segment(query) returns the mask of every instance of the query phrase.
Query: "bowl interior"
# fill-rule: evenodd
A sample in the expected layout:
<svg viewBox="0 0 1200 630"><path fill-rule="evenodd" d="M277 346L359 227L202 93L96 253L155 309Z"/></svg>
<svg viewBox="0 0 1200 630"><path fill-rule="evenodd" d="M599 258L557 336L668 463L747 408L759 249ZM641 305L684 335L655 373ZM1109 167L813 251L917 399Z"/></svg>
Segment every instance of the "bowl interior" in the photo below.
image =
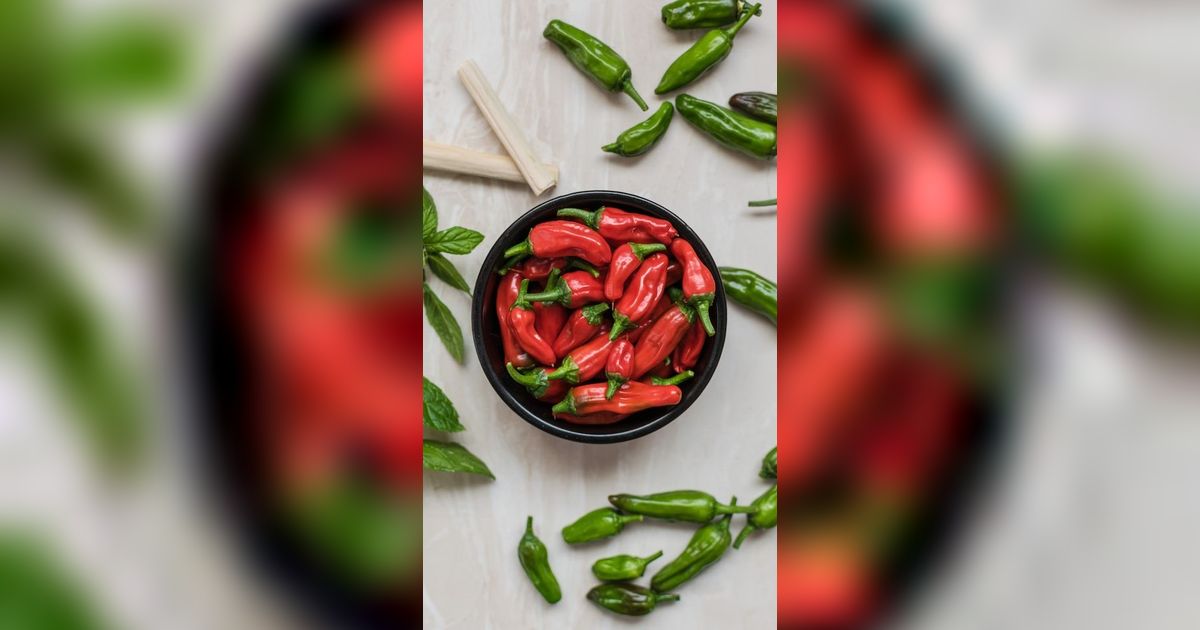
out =
<svg viewBox="0 0 1200 630"><path fill-rule="evenodd" d="M632 194L610 191L585 191L564 195L541 203L515 221L497 240L485 259L475 285L472 309L472 332L477 356L491 385L508 406L522 418L539 429L562 438L585 443L608 443L630 440L650 433L666 425L679 416L699 397L714 373L724 345L727 314L725 296L716 263L698 235L680 218L659 204ZM522 386L512 381L507 375L495 307L496 292L501 278L495 271L502 265L504 250L525 239L529 230L536 224L555 218L557 210L571 206L591 210L605 206L641 213L671 221L681 236L690 242L703 262L711 269L717 281L716 295L710 311L716 333L706 344L693 371L697 376L681 385L683 396L680 403L671 407L649 409L608 425L581 425L554 418L549 403L537 400Z"/></svg>

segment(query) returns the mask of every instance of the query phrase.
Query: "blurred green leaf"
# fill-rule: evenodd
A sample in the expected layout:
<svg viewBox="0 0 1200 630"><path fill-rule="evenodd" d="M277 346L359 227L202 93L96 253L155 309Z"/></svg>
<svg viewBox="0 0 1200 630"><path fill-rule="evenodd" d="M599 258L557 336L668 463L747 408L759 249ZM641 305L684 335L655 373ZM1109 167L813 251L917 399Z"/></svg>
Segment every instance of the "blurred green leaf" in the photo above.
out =
<svg viewBox="0 0 1200 630"><path fill-rule="evenodd" d="M361 288L376 287L394 278L400 267L406 263L402 258L408 239L405 223L397 213L385 208L365 207L347 213L340 223L331 246L329 264L336 279L342 283Z"/></svg>
<svg viewBox="0 0 1200 630"><path fill-rule="evenodd" d="M457 411L448 397L439 387L427 378L423 378L423 425L434 430L449 432L459 432L466 429L460 422Z"/></svg>
<svg viewBox="0 0 1200 630"><path fill-rule="evenodd" d="M452 262L439 253L427 254L426 262L435 275L453 287L461 290L469 295L471 294L470 288L465 280L458 271Z"/></svg>
<svg viewBox="0 0 1200 630"><path fill-rule="evenodd" d="M339 52L319 50L307 54L296 61L286 71L277 89L272 90L253 144L257 160L267 167L309 151L326 142L350 125L360 112L362 98L358 79L350 60Z"/></svg>
<svg viewBox="0 0 1200 630"><path fill-rule="evenodd" d="M436 295L427 283L423 283L423 299L426 318L441 340L452 357L461 364L464 360L465 352L461 328L453 314L448 308Z"/></svg>
<svg viewBox="0 0 1200 630"><path fill-rule="evenodd" d="M98 611L78 583L67 574L54 556L33 535L10 532L0 532L0 628L16 630L103 630L109 626L100 619Z"/></svg>
<svg viewBox="0 0 1200 630"><path fill-rule="evenodd" d="M181 87L186 74L186 57L180 33L160 22L139 15L115 15L102 18L98 23L87 25L70 35L63 52L61 68L64 94L69 98L90 105L105 101L114 101L125 104L173 94Z"/></svg>

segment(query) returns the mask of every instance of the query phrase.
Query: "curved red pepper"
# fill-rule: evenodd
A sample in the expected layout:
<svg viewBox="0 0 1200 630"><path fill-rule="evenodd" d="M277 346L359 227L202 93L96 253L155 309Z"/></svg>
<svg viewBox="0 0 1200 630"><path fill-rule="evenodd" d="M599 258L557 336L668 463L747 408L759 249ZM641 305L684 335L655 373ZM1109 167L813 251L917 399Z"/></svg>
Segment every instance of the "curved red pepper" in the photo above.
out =
<svg viewBox="0 0 1200 630"><path fill-rule="evenodd" d="M635 213L628 212L609 207L602 207L592 212L575 208L567 208L557 211L558 216L579 219L599 233L603 238L617 242L651 243L656 241L666 245L679 235L670 221Z"/></svg>
<svg viewBox="0 0 1200 630"><path fill-rule="evenodd" d="M605 336L597 336L590 341L577 348L565 357L558 368L547 374L547 378L554 380L564 380L572 384L588 381L597 376L604 368L607 362L608 355L613 342Z"/></svg>
<svg viewBox="0 0 1200 630"><path fill-rule="evenodd" d="M683 340L673 351L671 359L671 367L674 372L679 373L689 370L696 365L707 338L706 332L701 322L697 321L692 324Z"/></svg>
<svg viewBox="0 0 1200 630"><path fill-rule="evenodd" d="M649 316L626 334L632 343L637 344L640 338L645 331L652 327L655 321L670 308L675 304L669 294L670 290L667 291L661 297Z"/></svg>
<svg viewBox="0 0 1200 630"><path fill-rule="evenodd" d="M716 286L714 278L711 272L699 258L691 244L683 239L675 239L670 246L670 250L682 267L682 286L684 298L695 308L706 331L709 336L715 334L708 312L715 295Z"/></svg>
<svg viewBox="0 0 1200 630"><path fill-rule="evenodd" d="M504 254L505 258L531 254L543 258L576 257L597 266L607 265L611 258L611 248L607 241L595 230L575 222L563 220L553 220L535 225L530 231L526 240L506 250Z"/></svg>
<svg viewBox="0 0 1200 630"><path fill-rule="evenodd" d="M669 286L679 283L682 279L682 268L677 261L672 260L667 269L665 284Z"/></svg>
<svg viewBox="0 0 1200 630"><path fill-rule="evenodd" d="M629 281L629 288L613 308L613 325L609 339L614 339L623 331L642 321L652 312L665 290L665 275L669 260L665 254L655 253L643 262Z"/></svg>
<svg viewBox="0 0 1200 630"><path fill-rule="evenodd" d="M510 323L510 310L518 295L522 276L515 272L509 272L501 281L497 289L496 302L496 313L503 346L505 361L519 367L528 367L533 365L533 360L516 342Z"/></svg>
<svg viewBox="0 0 1200 630"><path fill-rule="evenodd" d="M507 363L506 369L513 380L522 385L537 399L547 401L559 399L568 388L568 384L560 380L552 380L548 378L549 369L541 367L523 372L515 368L512 363Z"/></svg>
<svg viewBox="0 0 1200 630"><path fill-rule="evenodd" d="M623 294L626 281L638 268L648 254L665 250L666 246L660 243L643 244L639 243L627 243L615 249L612 259L604 284L605 298L611 302L616 302Z"/></svg>
<svg viewBox="0 0 1200 630"><path fill-rule="evenodd" d="M556 339L563 328L568 316L567 309L558 304L540 303L534 303L535 322L536 328L543 339L551 343L551 348L553 349L552 340ZM556 357L561 355L555 352Z"/></svg>
<svg viewBox="0 0 1200 630"><path fill-rule="evenodd" d="M536 326L536 317L531 303L524 298L528 289L529 279L521 279L517 298L509 312L510 326L518 344L537 361L545 365L552 365L556 363L556 358L550 345L538 332Z"/></svg>
<svg viewBox="0 0 1200 630"><path fill-rule="evenodd" d="M604 301L603 284L584 270L563 274L555 283L544 291L537 293L525 293L522 298L528 302L542 302L557 303L571 309L576 309L586 305Z"/></svg>
<svg viewBox="0 0 1200 630"><path fill-rule="evenodd" d="M599 303L575 310L569 317L552 344L552 348L557 356L564 356L572 350L592 339L601 329L604 322L604 312L609 309L608 303Z"/></svg>
<svg viewBox="0 0 1200 630"><path fill-rule="evenodd" d="M644 333L635 348L634 378L639 378L663 362L683 339L694 320L694 312L684 304L676 303L657 319L651 328ZM671 291L677 295L678 291Z"/></svg>
<svg viewBox="0 0 1200 630"><path fill-rule="evenodd" d="M623 337L615 342L610 350L606 365L607 388L605 394L606 398L611 399L621 385L630 380L633 374L634 345L628 338Z"/></svg>
<svg viewBox="0 0 1200 630"><path fill-rule="evenodd" d="M682 392L679 387L672 385L656 386L635 381L631 381L621 386L611 400L605 397L607 387L606 383L593 383L572 388L562 400L552 408L556 417L565 414L576 416L584 416L605 412L620 414L629 414L655 407L671 406L679 403L682 397Z"/></svg>

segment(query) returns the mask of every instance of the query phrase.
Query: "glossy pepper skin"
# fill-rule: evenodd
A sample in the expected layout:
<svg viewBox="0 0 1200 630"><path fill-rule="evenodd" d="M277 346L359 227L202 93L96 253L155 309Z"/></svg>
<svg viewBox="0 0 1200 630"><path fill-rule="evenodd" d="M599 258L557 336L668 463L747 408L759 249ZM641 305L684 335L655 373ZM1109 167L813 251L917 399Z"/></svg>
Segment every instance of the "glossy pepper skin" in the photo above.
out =
<svg viewBox="0 0 1200 630"><path fill-rule="evenodd" d="M561 379L572 384L589 381L598 375L604 369L613 342L605 336L597 336L565 356L560 367L547 374L547 378L554 380Z"/></svg>
<svg viewBox="0 0 1200 630"><path fill-rule="evenodd" d="M497 289L496 304L496 311L503 347L506 362L522 368L529 367L534 364L533 360L518 344L510 325L509 317L510 311L518 296L522 278L520 274L513 272L508 272L501 281Z"/></svg>
<svg viewBox="0 0 1200 630"><path fill-rule="evenodd" d="M744 5L740 0L676 0L663 6L661 11L662 21L669 28L677 30L720 27L735 22L738 18ZM761 16L761 8L757 12Z"/></svg>
<svg viewBox="0 0 1200 630"><path fill-rule="evenodd" d="M777 447L773 447L763 458L759 474L760 477L770 479L777 478Z"/></svg>
<svg viewBox="0 0 1200 630"><path fill-rule="evenodd" d="M734 109L754 118L777 126L778 110L778 100L777 95L764 92L745 92L734 94L729 101L729 106Z"/></svg>
<svg viewBox="0 0 1200 630"><path fill-rule="evenodd" d="M548 553L544 543L537 538L532 529L532 516L528 516L524 534L518 545L518 557L521 565L530 581L547 602L554 604L561 600L561 590L557 580L549 564Z"/></svg>
<svg viewBox="0 0 1200 630"><path fill-rule="evenodd" d="M620 134L614 142L601 147L603 151L616 154L623 157L633 157L647 153L663 137L669 126L674 114L674 108L670 102L664 102L657 111L644 121L638 123Z"/></svg>
<svg viewBox="0 0 1200 630"><path fill-rule="evenodd" d="M681 285L684 299L695 309L709 337L716 333L710 319L709 309L715 297L716 284L711 271L701 260L690 243L683 239L675 239L670 246L670 250L682 267L683 272Z"/></svg>
<svg viewBox="0 0 1200 630"><path fill-rule="evenodd" d="M622 57L602 41L586 32L560 20L554 19L549 22L542 33L544 37L557 45L575 66L602 87L611 92L622 91L629 95L644 112L649 108L633 86L630 66Z"/></svg>
<svg viewBox="0 0 1200 630"><path fill-rule="evenodd" d="M538 362L544 365L554 365L557 360L548 341L541 337L536 327L536 317L531 303L524 299L529 283L528 279L522 279L519 286L518 295L509 312L510 327L519 346Z"/></svg>
<svg viewBox="0 0 1200 630"><path fill-rule="evenodd" d="M563 327L568 316L567 309L558 304L544 303L534 303L535 325L540 335L545 339L549 341L557 338ZM555 353L556 357L560 355Z"/></svg>
<svg viewBox="0 0 1200 630"><path fill-rule="evenodd" d="M604 290L603 283L582 270L565 274L558 278L553 286L548 285L546 290L538 293L523 293L519 295L518 301L535 302L544 302L561 305L571 309L577 309L587 305L604 301Z"/></svg>
<svg viewBox="0 0 1200 630"><path fill-rule="evenodd" d="M597 560L592 566L592 572L599 579L603 581L623 581L637 579L643 575L648 564L661 557L663 552L661 550L645 558L629 555L618 555Z"/></svg>
<svg viewBox="0 0 1200 630"><path fill-rule="evenodd" d="M640 336L635 346L634 369L634 378L639 378L663 363L683 339L694 320L694 311L684 304L674 303L654 321L653 325Z"/></svg>
<svg viewBox="0 0 1200 630"><path fill-rule="evenodd" d="M648 254L666 250L666 245L659 243L627 243L614 250L610 266L604 283L605 298L611 302L615 302L622 297L627 280L638 268Z"/></svg>
<svg viewBox="0 0 1200 630"><path fill-rule="evenodd" d="M666 270L670 261L664 253L655 253L646 259L638 268L630 279L628 286L620 299L613 307L613 325L608 338L614 339L622 332L629 329L649 316L665 291Z"/></svg>
<svg viewBox="0 0 1200 630"><path fill-rule="evenodd" d="M720 559L731 544L730 523L733 514L728 514L718 522L708 524L697 530L682 553L674 560L661 568L651 579L651 588L657 592L666 592L677 588L694 577ZM736 496L731 501L731 505L736 506Z"/></svg>
<svg viewBox="0 0 1200 630"><path fill-rule="evenodd" d="M718 515L730 515L736 513L751 513L753 509L745 506L739 507L734 504L727 505L721 504L711 495L702 491L688 490L678 490L646 495L617 494L608 497L610 504L623 512L665 520L704 523L710 522Z"/></svg>
<svg viewBox="0 0 1200 630"><path fill-rule="evenodd" d="M657 386L631 381L621 386L611 400L605 397L607 383L595 383L573 387L561 401L552 408L555 414L567 414L575 416L585 416L597 413L609 412L624 415L632 414L650 408L677 405L682 397L682 392L677 386Z"/></svg>
<svg viewBox="0 0 1200 630"><path fill-rule="evenodd" d="M604 314L611 307L606 303L598 303L578 309L570 314L560 332L552 344L552 348L557 356L565 356L571 351L595 337L605 323Z"/></svg>
<svg viewBox="0 0 1200 630"><path fill-rule="evenodd" d="M767 529L775 527L777 523L778 499L778 491L777 484L773 484L771 488L766 491L751 504L757 510L748 516L747 524L738 535L733 545L735 549L739 548L747 536L755 530Z"/></svg>
<svg viewBox="0 0 1200 630"><path fill-rule="evenodd" d="M597 605L618 614L634 616L643 616L652 612L659 602L670 601L679 601L680 596L676 594L661 594L641 586L625 583L609 583L593 587L587 594L588 599Z"/></svg>
<svg viewBox="0 0 1200 630"><path fill-rule="evenodd" d="M695 366L698 360L707 339L706 333L701 322L697 321L692 324L684 338L671 354L671 367L678 374L689 370Z"/></svg>
<svg viewBox="0 0 1200 630"><path fill-rule="evenodd" d="M723 285L729 298L766 317L773 323L777 323L777 284L750 270L731 267L720 267L719 269Z"/></svg>
<svg viewBox="0 0 1200 630"><path fill-rule="evenodd" d="M634 345L625 336L617 340L610 349L606 365L606 371L607 387L605 393L606 399L611 399L620 386L632 379L633 369Z"/></svg>
<svg viewBox="0 0 1200 630"><path fill-rule="evenodd" d="M506 369L513 380L527 389L531 395L540 400L549 401L557 401L563 396L568 388L567 384L560 380L550 380L549 375L552 370L542 367L537 367L523 372L515 368L512 363L507 363Z"/></svg>
<svg viewBox="0 0 1200 630"><path fill-rule="evenodd" d="M729 148L759 159L769 159L775 157L777 150L777 132L774 126L710 102L699 99L686 94L682 94L676 97L676 107L681 116L691 124L721 144Z"/></svg>
<svg viewBox="0 0 1200 630"><path fill-rule="evenodd" d="M681 55L668 67L655 90L655 94L662 94L686 86L713 68L728 56L732 50L734 39L743 26L754 16L761 13L761 4L756 4L747 8L735 23L726 28L710 30Z"/></svg>
<svg viewBox="0 0 1200 630"><path fill-rule="evenodd" d="M670 287L659 300L651 314L640 324L628 333L627 338L636 345L639 341L642 335L653 326L656 321L669 309L676 304L671 297L671 293L678 293L682 301L681 292L677 287L671 287L671 267L668 267L668 278L666 284ZM672 266L674 266L677 274L681 276L680 266L672 260ZM677 277L676 282L679 281Z"/></svg>
<svg viewBox="0 0 1200 630"><path fill-rule="evenodd" d="M570 268L587 271L594 277L599 277L600 273L595 267L585 261L574 257L546 259L525 254L520 254L505 261L498 271L501 276L513 269L524 277L534 281L544 281L554 269L560 271Z"/></svg>
<svg viewBox="0 0 1200 630"><path fill-rule="evenodd" d="M530 231L526 240L511 247L503 253L506 259L529 254L543 258L575 257L597 266L607 265L611 258L611 247L602 235L595 230L573 221L555 220L536 224Z"/></svg>
<svg viewBox="0 0 1200 630"><path fill-rule="evenodd" d="M581 220L587 226L599 233L601 237L610 241L622 243L626 242L647 243L657 242L667 245L679 234L669 221L635 213L628 212L609 207L603 207L595 211L588 211L576 208L566 208L558 210L557 215Z"/></svg>
<svg viewBox="0 0 1200 630"><path fill-rule="evenodd" d="M614 536L622 531L627 524L642 521L644 516L622 514L610 507L604 507L592 511L582 516L574 522L563 528L562 535L565 542L569 544L576 544L590 542Z"/></svg>

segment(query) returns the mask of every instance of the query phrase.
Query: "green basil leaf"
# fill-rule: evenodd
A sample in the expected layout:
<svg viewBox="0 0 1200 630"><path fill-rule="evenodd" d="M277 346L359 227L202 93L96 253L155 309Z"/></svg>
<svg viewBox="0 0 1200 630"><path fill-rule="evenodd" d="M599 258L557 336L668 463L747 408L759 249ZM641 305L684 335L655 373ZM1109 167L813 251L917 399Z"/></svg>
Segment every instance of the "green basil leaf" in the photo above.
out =
<svg viewBox="0 0 1200 630"><path fill-rule="evenodd" d="M423 378L423 425L434 430L449 432L458 432L466 429L460 422L458 414L451 401L441 389L427 378Z"/></svg>
<svg viewBox="0 0 1200 630"><path fill-rule="evenodd" d="M131 15L102 17L97 23L86 25L65 42L61 79L66 91L72 98L92 104L101 101L127 102L173 94L182 86L187 73L187 58L181 32L155 20Z"/></svg>
<svg viewBox="0 0 1200 630"><path fill-rule="evenodd" d="M426 259L426 263L436 276L452 286L463 291L470 295L470 288L465 280L460 274L452 262L439 253L430 253Z"/></svg>
<svg viewBox="0 0 1200 630"><path fill-rule="evenodd" d="M429 251L460 255L468 254L483 241L483 236L480 232L459 226L455 226L435 233L424 242Z"/></svg>
<svg viewBox="0 0 1200 630"><path fill-rule="evenodd" d="M422 237L423 241L427 241L437 233L438 215L436 205L432 197L427 190L423 186L422 191Z"/></svg>
<svg viewBox="0 0 1200 630"><path fill-rule="evenodd" d="M426 282L423 286L423 300L426 319L437 334L451 355L457 362L462 363L464 359L465 353L461 328L453 314L443 302L436 295Z"/></svg>
<svg viewBox="0 0 1200 630"><path fill-rule="evenodd" d="M0 616L6 628L73 630L99 630L110 627L85 588L86 584L67 571L59 556L34 532L18 530L4 532L0 537Z"/></svg>
<svg viewBox="0 0 1200 630"><path fill-rule="evenodd" d="M454 443L425 439L423 443L423 465L425 469L447 472L461 472L482 475L494 480L495 476L483 461L471 453L462 445Z"/></svg>

